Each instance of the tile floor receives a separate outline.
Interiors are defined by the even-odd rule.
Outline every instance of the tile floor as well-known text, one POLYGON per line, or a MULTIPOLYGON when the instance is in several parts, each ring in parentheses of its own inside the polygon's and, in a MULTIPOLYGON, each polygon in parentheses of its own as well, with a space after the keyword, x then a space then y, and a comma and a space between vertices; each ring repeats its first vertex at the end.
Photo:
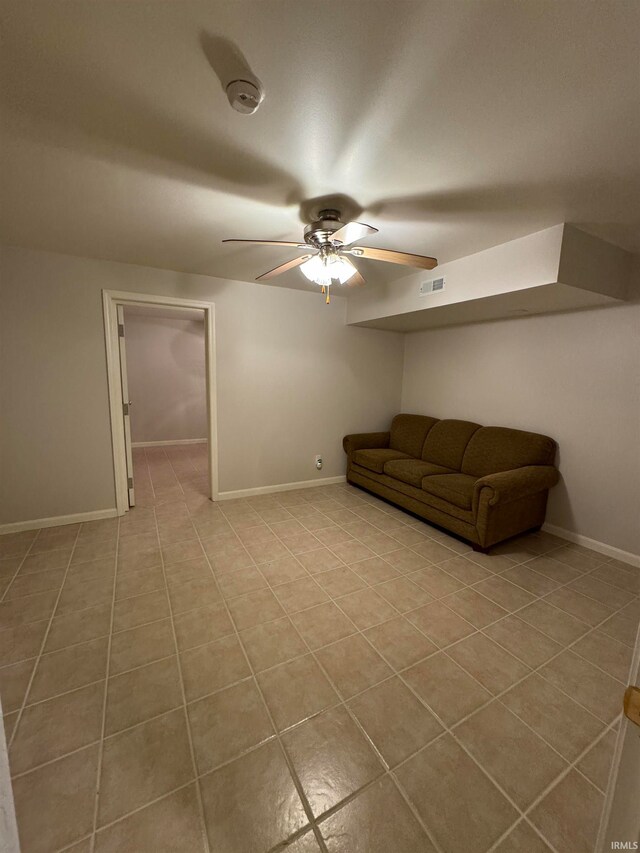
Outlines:
POLYGON ((339 485, 213 504, 206 499, 206 448, 195 445, 136 452, 137 507, 124 518, 0 536, 0 681, 22 851, 258 853, 285 848, 290 853, 412 853, 592 851, 639 614, 639 570, 542 533, 519 539, 486 556, 358 490, 339 485))

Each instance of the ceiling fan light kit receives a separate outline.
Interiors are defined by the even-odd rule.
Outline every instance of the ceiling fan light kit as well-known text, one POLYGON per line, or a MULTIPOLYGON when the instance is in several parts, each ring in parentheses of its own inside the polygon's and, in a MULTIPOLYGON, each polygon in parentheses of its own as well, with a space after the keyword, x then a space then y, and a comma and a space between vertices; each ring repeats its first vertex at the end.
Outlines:
POLYGON ((371 234, 376 234, 378 229, 360 222, 341 223, 339 210, 327 209, 319 212, 319 218, 304 229, 304 243, 282 241, 227 239, 222 242, 236 242, 263 245, 282 245, 305 251, 305 255, 288 261, 257 277, 257 281, 267 280, 298 266, 307 279, 320 286, 328 304, 330 300, 329 287, 336 283, 350 287, 363 285, 365 281, 348 255, 403 265, 421 269, 432 269, 438 264, 435 258, 391 250, 364 247, 353 245, 371 234))

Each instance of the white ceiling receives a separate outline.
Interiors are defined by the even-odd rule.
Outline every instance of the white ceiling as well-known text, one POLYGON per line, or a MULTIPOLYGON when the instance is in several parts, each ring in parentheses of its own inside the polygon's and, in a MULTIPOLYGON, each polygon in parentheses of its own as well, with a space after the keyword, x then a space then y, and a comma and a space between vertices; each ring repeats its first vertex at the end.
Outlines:
MULTIPOLYGON (((20 2, 2 2, 2 201, 0 238, 6 243, 249 281, 291 256, 287 250, 222 246, 224 236, 300 240, 304 219, 319 196, 343 193, 356 203, 350 214, 381 229, 368 244, 431 255, 445 262, 567 220, 632 251, 640 251, 640 133, 639 82, 640 4, 635 0, 508 0, 411 0, 354 0, 230 2, 20 2), (250 73, 257 75, 266 89, 266 99, 255 116, 243 116, 230 109, 221 82, 250 73)), ((391 280, 411 271, 390 264, 359 263, 369 282, 391 280)), ((275 280, 276 286, 309 287, 298 270, 275 280)))

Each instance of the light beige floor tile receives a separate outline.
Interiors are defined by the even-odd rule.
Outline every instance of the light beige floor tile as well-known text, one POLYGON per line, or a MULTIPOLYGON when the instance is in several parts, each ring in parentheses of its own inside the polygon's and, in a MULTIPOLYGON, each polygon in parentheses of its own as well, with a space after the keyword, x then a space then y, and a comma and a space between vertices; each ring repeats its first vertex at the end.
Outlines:
POLYGON ((320 649, 317 653, 317 658, 329 675, 334 685, 345 699, 350 697, 370 687, 391 675, 392 670, 362 635, 356 634, 320 649))
POLYGON ((606 561, 606 557, 585 548, 571 544, 558 549, 553 552, 554 559, 585 572, 590 571, 606 561))
POLYGON ((603 802, 603 795, 576 771, 572 771, 558 783, 531 812, 530 817, 531 821, 554 846, 558 850, 570 850, 574 853, 592 853, 595 844, 603 802))
POLYGON ((104 690, 104 682, 99 682, 70 693, 25 708, 20 721, 20 725, 10 750, 10 765, 12 774, 22 773, 96 741, 101 737, 104 690))
POLYGON ((502 572, 515 564, 513 560, 508 556, 502 555, 495 553, 485 554, 478 552, 471 551, 467 555, 468 559, 495 574, 502 572))
POLYGON ((501 697, 501 701, 569 761, 573 761, 602 731, 602 722, 537 674, 532 674, 501 697))
POLYGON ((160 589, 164 589, 165 585, 164 573, 161 566, 156 566, 133 572, 125 573, 117 576, 115 595, 116 600, 127 598, 155 591, 160 589))
POLYGON ((299 837, 294 841, 287 845, 286 849, 286 853, 321 853, 321 849, 314 834, 313 830, 309 830, 299 837))
POLYGON ((112 677, 108 681, 105 729, 105 734, 110 735, 176 708, 183 703, 180 681, 176 658, 172 656, 112 677))
POLYGON ((407 575, 411 580, 425 590, 434 598, 439 599, 463 588, 463 583, 437 566, 427 566, 407 575))
POLYGON ((154 621, 168 617, 170 613, 166 591, 162 590, 114 602, 113 631, 121 631, 154 621))
POLYGON ((28 697, 30 703, 40 701, 104 678, 106 674, 108 638, 105 637, 68 647, 42 656, 38 663, 28 697))
POLYGON ((218 582, 223 595, 227 599, 254 591, 260 589, 267 588, 268 584, 261 572, 256 567, 250 567, 218 576, 218 582))
POLYGON ((532 668, 539 666, 554 655, 562 651, 563 647, 516 616, 509 616, 484 629, 485 634, 520 660, 532 668))
POLYGON ((307 577, 274 587, 273 592, 285 611, 289 614, 312 607, 323 602, 329 601, 329 596, 311 577, 307 577))
MULTIPOLYGON (((33 573, 38 573, 58 569, 66 569, 73 548, 69 547, 64 549, 52 551, 48 551, 37 554, 26 556, 23 561, 22 558, 13 558, 10 574, 13 575, 19 569, 19 575, 22 576, 33 573)), ((3 563, 9 565, 9 560, 4 560, 3 563)))
MULTIPOLYGON (((334 553, 336 545, 332 550, 322 547, 303 553, 298 554, 298 559, 308 572, 315 574, 339 567, 344 565, 343 561, 334 553)), ((369 551, 368 556, 373 556, 369 551)), ((342 543, 342 545, 350 543, 342 543)))
POLYGON ((599 626, 599 630, 608 636, 633 648, 636 640, 638 624, 638 620, 635 616, 627 615, 627 607, 625 610, 612 616, 599 626))
POLYGON ((31 553, 36 553, 73 545, 77 539, 80 528, 80 524, 74 524, 41 529, 31 547, 31 553))
POLYGON ((314 650, 355 633, 356 628, 349 618, 330 600, 324 603, 292 615, 291 619, 300 634, 312 650, 314 650))
POLYGON ((566 651, 540 668, 540 675, 572 697, 584 707, 606 723, 611 723, 620 711, 621 700, 624 690, 620 683, 570 651, 566 651))
POLYGON ((212 605, 203 607, 183 613, 174 616, 174 624, 178 646, 180 651, 218 639, 234 632, 233 626, 223 601, 212 605))
POLYGON ((59 591, 50 591, 0 603, 0 629, 19 626, 49 618, 56 603, 59 591))
POLYGON ((501 576, 507 580, 516 584, 534 595, 539 596, 546 595, 559 587, 560 583, 536 572, 524 565, 518 565, 503 572, 501 576))
POLYGON ((38 654, 48 625, 48 620, 41 621, 0 631, 0 667, 33 657, 38 654))
POLYGON ((407 614, 409 621, 424 633, 437 647, 444 648, 457 641, 474 633, 476 629, 471 624, 448 608, 444 602, 437 601, 421 607, 407 614))
POLYGON ((458 665, 443 653, 437 653, 411 667, 403 673, 403 677, 437 716, 450 726, 469 714, 491 698, 491 694, 458 665))
POLYGON ((552 853, 548 846, 529 824, 522 820, 496 848, 496 853, 552 853))
POLYGON ((367 630, 364 634, 376 649, 394 669, 401 670, 414 664, 437 651, 437 647, 428 639, 404 617, 399 616, 367 630))
POLYGON ((179 709, 107 738, 104 742, 100 788, 98 826, 105 825, 186 783, 193 777, 193 769, 189 747, 184 709, 179 709))
POLYGON ((476 634, 448 648, 447 653, 461 666, 489 690, 494 693, 498 693, 504 690, 529 673, 530 669, 525 665, 484 635, 476 634))
POLYGON ((627 684, 633 652, 630 647, 611 638, 597 630, 580 639, 572 648, 575 653, 599 667, 611 676, 627 684))
POLYGON ((470 585, 492 577, 492 572, 486 569, 464 556, 457 556, 439 564, 439 567, 463 583, 470 585))
POLYGON ((389 767, 395 766, 432 740, 443 731, 443 727, 406 686, 395 676, 373 687, 349 702, 349 707, 389 767))
POLYGON ((385 554, 385 560, 395 568, 403 573, 409 573, 429 565, 429 560, 412 549, 405 547, 390 552, 385 554))
POLYGON ((553 552, 548 556, 544 555, 527 562, 527 568, 531 569, 544 576, 560 584, 567 584, 580 577, 582 573, 578 570, 557 560, 553 559, 553 552))
POLYGON ((550 605, 546 600, 538 600, 518 612, 518 617, 540 631, 544 633, 562 645, 568 645, 587 632, 591 628, 588 624, 562 610, 550 605))
POLYGON ((54 569, 47 571, 17 576, 9 586, 4 594, 5 601, 23 596, 54 590, 59 590, 62 585, 65 574, 65 569, 54 569))
POLYGON ((369 787, 320 824, 320 829, 329 853, 414 853, 435 853, 435 849, 397 789, 391 778, 387 776, 369 787))
POLYGON ((319 816, 383 773, 383 766, 358 728, 344 708, 335 708, 317 716, 283 735, 284 744, 314 815, 319 816), (331 780, 330 784, 319 782, 320 780, 331 780))
POLYGON ((398 615, 398 611, 387 601, 372 588, 366 588, 349 594, 338 599, 339 606, 356 625, 360 630, 364 630, 398 615))
POLYGON ((250 675, 250 670, 240 644, 234 634, 222 639, 184 651, 180 656, 186 698, 188 702, 238 681, 250 675))
POLYGON ((156 548, 141 551, 117 557, 117 570, 119 574, 131 571, 139 571, 145 568, 160 565, 162 562, 160 548, 156 548))
POLYGON ((270 589, 264 589, 234 598, 229 601, 229 608, 238 630, 242 630, 284 616, 284 610, 270 589))
POLYGON ((55 761, 13 780, 13 792, 21 846, 24 853, 44 853, 64 847, 92 832, 98 761, 98 745, 96 744, 55 761))
POLYGON ((221 594, 217 585, 212 577, 194 579, 175 585, 169 586, 168 590, 172 611, 174 615, 217 603, 221 600, 221 594))
POLYGON ((170 586, 181 584, 193 580, 210 580, 212 577, 212 570, 207 560, 203 556, 164 566, 167 583, 170 586))
POLYGON ((82 581, 68 578, 62 590, 55 615, 61 616, 89 608, 104 605, 110 605, 113 599, 114 576, 82 581))
POLYGON ((110 656, 110 675, 116 675, 127 670, 147 664, 174 654, 175 648, 170 619, 164 619, 159 621, 151 623, 113 635, 110 656))
POLYGON ((67 581, 69 586, 74 585, 79 582, 112 578, 115 573, 116 565, 114 556, 108 557, 84 563, 79 563, 69 566, 67 574, 67 581))
POLYGON ((517 812, 450 735, 445 735, 413 757, 397 771, 397 778, 411 799, 421 817, 445 853, 456 853, 467 850, 486 851, 516 819, 517 812))
POLYGON ((260 671, 307 653, 308 649, 288 617, 273 621, 241 632, 241 638, 250 661, 256 672, 260 671))
POLYGON ((275 586, 280 584, 294 581, 303 578, 308 577, 308 573, 301 564, 295 557, 289 556, 272 562, 261 564, 261 572, 271 586, 275 586))
POLYGON ((510 612, 521 608, 535 601, 535 596, 518 586, 497 575, 494 575, 474 585, 475 590, 491 600, 504 609, 510 612))
POLYGON ((187 707, 197 765, 199 774, 205 773, 274 736, 274 731, 262 699, 253 679, 248 679, 192 703, 187 707))
POLYGON ((193 851, 193 853, 204 853, 205 849, 202 836, 202 827, 195 783, 191 784, 100 831, 96 836, 95 853, 122 853, 127 850, 136 851, 153 851, 153 853, 175 853, 179 851, 193 851))
POLYGON ((424 590, 406 577, 400 577, 390 581, 379 584, 375 587, 376 591, 400 612, 405 613, 429 602, 432 600, 431 596, 424 590))
POLYGON ((317 574, 315 578, 317 582, 333 599, 365 587, 367 583, 360 577, 349 567, 344 566, 317 574))
POLYGON ((372 585, 395 579, 400 577, 400 572, 379 556, 375 556, 352 564, 351 569, 368 584, 372 585))
POLYGON ((444 598, 443 603, 468 622, 478 628, 482 628, 507 615, 507 611, 471 588, 465 588, 444 598))
POLYGON ((338 702, 338 696, 317 663, 310 654, 293 660, 258 674, 257 678, 277 727, 281 731, 338 702))
POLYGON ((469 751, 502 789, 523 811, 535 800, 568 765, 563 759, 517 717, 498 701, 494 701, 478 711, 455 728, 455 736, 469 751))
POLYGON ((186 541, 182 541, 167 545, 164 545, 161 549, 163 561, 166 566, 185 561, 203 557, 203 549, 198 540, 190 539, 186 541))
POLYGON ((413 549, 432 563, 437 564, 441 563, 455 556, 455 552, 442 544, 432 539, 426 541, 412 546, 413 549))
POLYGON ((39 531, 35 530, 6 534, 0 536, 0 556, 4 558, 14 555, 22 556, 27 553, 31 545, 34 541, 39 531))
POLYGON ((218 853, 237 853, 241 851, 269 850, 296 833, 307 824, 307 818, 280 746, 272 741, 218 770, 202 778, 200 782, 210 847, 218 853))
POLYGON ((95 542, 83 544, 78 543, 75 547, 71 559, 71 564, 83 563, 103 558, 115 556, 116 552, 116 544, 111 540, 106 542, 95 542))
POLYGON ((19 709, 23 703, 29 682, 36 663, 36 659, 28 659, 0 668, 0 697, 3 713, 7 713, 19 709))
POLYGON ((616 731, 610 731, 599 740, 580 761, 576 767, 595 785, 604 793, 606 793, 617 736, 616 731))
POLYGON ((613 609, 603 604, 567 587, 557 590, 545 597, 545 601, 588 624, 593 627, 612 614, 613 609))
POLYGON ((615 587, 610 584, 601 581, 591 575, 581 575, 579 578, 569 585, 568 589, 577 591, 615 610, 619 609, 629 603, 634 597, 634 593, 615 587))
POLYGON ((276 538, 274 541, 262 542, 248 545, 247 550, 255 562, 259 564, 266 562, 271 562, 284 556, 288 556, 290 552, 284 544, 276 538))
POLYGON ((640 594, 640 569, 624 564, 616 565, 614 561, 600 566, 592 573, 592 577, 632 593, 636 595, 640 594))

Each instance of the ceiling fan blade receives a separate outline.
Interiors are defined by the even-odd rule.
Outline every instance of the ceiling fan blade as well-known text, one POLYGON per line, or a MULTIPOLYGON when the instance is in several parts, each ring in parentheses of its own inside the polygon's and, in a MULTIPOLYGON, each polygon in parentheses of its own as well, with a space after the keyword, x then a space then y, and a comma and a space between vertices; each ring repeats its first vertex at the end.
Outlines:
POLYGON ((262 281, 270 279, 300 265, 311 258, 311 253, 297 258, 295 258, 284 263, 257 277, 255 281, 262 281))
POLYGON ((354 247, 346 251, 357 257, 362 257, 368 259, 387 262, 423 269, 430 270, 437 266, 437 259, 431 257, 385 249, 366 247, 354 247))
POLYGON ((296 247, 302 249, 309 249, 308 245, 304 243, 284 241, 254 240, 232 238, 222 240, 223 243, 244 243, 260 245, 296 247))
POLYGON ((349 222, 336 231, 331 234, 331 240, 340 242, 344 246, 349 245, 373 233, 377 233, 378 229, 363 223, 355 222, 349 222))
POLYGON ((365 280, 357 269, 354 275, 348 280, 347 285, 348 288, 362 286, 365 284, 365 280))

